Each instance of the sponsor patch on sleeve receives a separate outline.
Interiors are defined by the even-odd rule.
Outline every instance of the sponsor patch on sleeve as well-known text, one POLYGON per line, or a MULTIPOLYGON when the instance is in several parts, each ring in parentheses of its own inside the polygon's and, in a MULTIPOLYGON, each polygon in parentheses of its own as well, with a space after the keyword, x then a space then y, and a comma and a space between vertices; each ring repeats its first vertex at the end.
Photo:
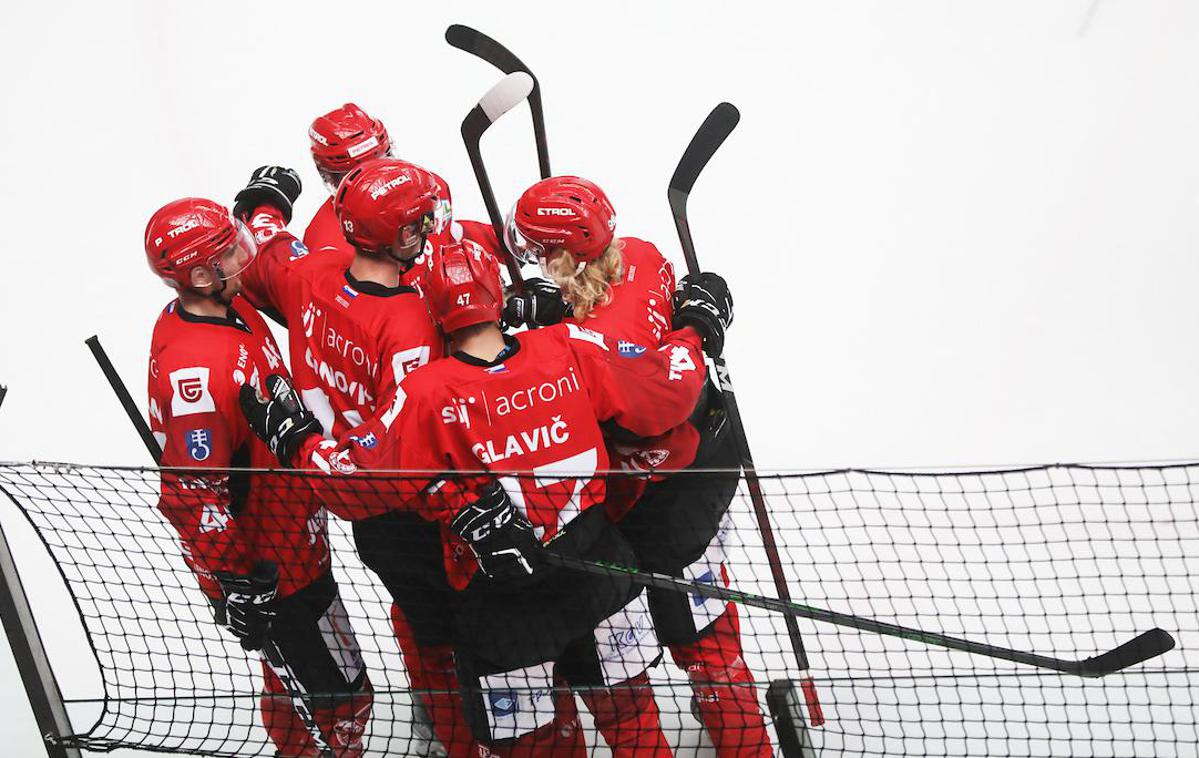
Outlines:
POLYGON ((648 348, 625 340, 618 341, 618 354, 623 357, 630 358, 634 358, 639 357, 645 353, 648 348))

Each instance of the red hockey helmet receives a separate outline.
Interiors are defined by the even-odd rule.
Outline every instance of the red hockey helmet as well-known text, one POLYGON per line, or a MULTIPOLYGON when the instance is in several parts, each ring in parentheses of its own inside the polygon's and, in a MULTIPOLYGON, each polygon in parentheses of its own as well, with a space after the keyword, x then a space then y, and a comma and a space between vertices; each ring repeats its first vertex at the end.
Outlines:
POLYGON ((317 169, 330 192, 335 192, 342 177, 350 170, 364 161, 390 155, 391 144, 387 131, 380 121, 371 117, 355 104, 348 103, 315 119, 309 129, 312 153, 317 169))
POLYGON ((365 163, 346 174, 335 195, 334 208, 345 237, 355 248, 367 252, 389 252, 399 241, 400 229, 419 221, 418 233, 427 235, 438 229, 441 204, 442 185, 437 176, 416 165, 393 158, 380 158, 365 163))
POLYGON ((434 256, 429 269, 423 280, 423 288, 433 318, 447 334, 471 325, 498 321, 503 307, 503 286, 501 281, 499 264, 495 257, 483 247, 471 241, 445 246, 434 256))
POLYGON ((257 255, 257 246, 253 236, 244 223, 233 217, 228 209, 213 201, 200 198, 184 198, 166 204, 152 215, 145 229, 144 245, 149 265, 168 285, 178 289, 192 287, 191 271, 198 266, 209 266, 220 280, 228 279, 241 273, 257 255))
POLYGON ((524 262, 530 263, 547 256, 558 248, 565 248, 580 263, 597 260, 612 241, 616 223, 615 211, 603 191, 591 181, 573 176, 559 176, 542 180, 529 188, 521 195, 509 216, 505 228, 508 248, 524 262))

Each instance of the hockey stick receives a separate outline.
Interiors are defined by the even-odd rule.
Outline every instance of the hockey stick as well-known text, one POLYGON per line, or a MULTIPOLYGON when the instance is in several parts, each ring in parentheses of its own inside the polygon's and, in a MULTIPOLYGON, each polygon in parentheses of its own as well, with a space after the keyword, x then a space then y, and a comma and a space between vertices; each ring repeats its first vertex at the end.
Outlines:
MULTIPOLYGON (((304 690, 287 662, 272 641, 268 639, 261 650, 262 656, 283 685, 297 713, 322 757, 332 758, 333 753, 304 699, 304 690)), ((85 341, 104 375, 156 464, 161 465, 162 449, 100 343, 97 336, 93 335, 85 341)))
POLYGON ((530 96, 535 87, 535 82, 529 74, 519 71, 508 75, 485 93, 478 103, 465 117, 461 126, 461 132, 482 196, 499 243, 507 252, 506 263, 513 285, 518 292, 523 291, 523 278, 520 271, 520 264, 512 253, 506 249, 504 225, 481 154, 480 141, 484 133, 503 115, 530 96))
POLYGON ((3 385, 0 385, 0 405, 2 405, 6 395, 7 391, 7 387, 3 385))
POLYGON ((506 73, 523 72, 533 80, 533 88, 528 96, 536 143, 540 173, 543 179, 551 176, 540 87, 537 78, 528 67, 506 48, 487 35, 464 25, 455 24, 448 27, 445 33, 445 39, 450 45, 480 58, 506 73))
POLYGON ((624 574, 640 584, 678 592, 725 600, 786 614, 788 618, 804 618, 860 630, 1089 678, 1103 677, 1163 654, 1175 647, 1175 639, 1161 628, 1154 628, 1106 652, 1081 660, 1062 659, 969 640, 845 613, 734 590, 713 584, 702 583, 654 572, 649 572, 605 562, 590 561, 546 551, 542 555, 553 565, 601 575, 624 574))
POLYGON ((130 420, 156 464, 160 463, 162 455, 161 449, 150 428, 142 416, 137 406, 100 343, 97 335, 84 340, 87 345, 130 420))
MULTIPOLYGON (((691 140, 669 181, 668 198, 689 272, 692 276, 701 273, 687 217, 687 202, 694 183, 713 155, 739 122, 740 114, 735 106, 725 101, 714 108, 691 140)), ((727 415, 739 448, 741 462, 776 591, 783 603, 791 600, 762 490, 759 482, 728 370, 722 356, 712 360, 717 384, 722 392, 727 415)), ((805 674, 799 679, 813 726, 819 726, 825 721, 811 675, 805 674)), ((787 629, 800 673, 808 672, 809 664, 795 616, 787 615, 786 620, 787 629)))

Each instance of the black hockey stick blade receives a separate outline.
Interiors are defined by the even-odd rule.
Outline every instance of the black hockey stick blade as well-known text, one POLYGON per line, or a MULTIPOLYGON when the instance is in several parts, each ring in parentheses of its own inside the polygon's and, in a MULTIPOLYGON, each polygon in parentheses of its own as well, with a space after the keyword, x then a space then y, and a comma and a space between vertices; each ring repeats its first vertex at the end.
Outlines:
POLYGON ((7 391, 7 387, 3 385, 0 385, 0 405, 2 405, 6 395, 7 391))
POLYGON ((689 227, 686 208, 690 193, 699 175, 715 153, 738 124, 740 117, 738 109, 730 103, 722 102, 711 111, 688 145, 671 178, 668 187, 668 199, 680 238, 689 273, 698 274, 699 268, 689 227))
POLYGON ((644 586, 664 589, 682 593, 724 600, 807 619, 987 657, 1085 677, 1102 677, 1162 654, 1174 648, 1174 640, 1167 632, 1155 628, 1112 650, 1082 661, 1063 659, 970 640, 857 615, 739 591, 717 585, 697 582, 665 574, 604 562, 587 560, 546 551, 543 555, 549 564, 601 575, 621 574, 644 586))
POLYGON ((1163 654, 1175 647, 1175 639, 1167 632, 1159 628, 1154 628, 1109 651, 1079 662, 1074 672, 1081 676, 1096 678, 1105 676, 1140 663, 1163 654))
POLYGON ((506 73, 523 72, 529 75, 533 81, 533 88, 528 97, 533 124, 541 178, 551 177, 540 87, 537 78, 525 64, 505 47, 487 35, 472 28, 461 24, 453 24, 446 29, 445 38, 450 45, 480 58, 506 73))
MULTIPOLYGON (((461 124, 461 133, 491 222, 501 246, 505 245, 504 224, 481 154, 480 141, 486 130, 502 116, 527 98, 533 90, 533 78, 526 73, 518 71, 508 75, 488 91, 467 115, 461 124)), ((514 286, 521 288, 523 284, 519 263, 508 250, 505 262, 514 286)))

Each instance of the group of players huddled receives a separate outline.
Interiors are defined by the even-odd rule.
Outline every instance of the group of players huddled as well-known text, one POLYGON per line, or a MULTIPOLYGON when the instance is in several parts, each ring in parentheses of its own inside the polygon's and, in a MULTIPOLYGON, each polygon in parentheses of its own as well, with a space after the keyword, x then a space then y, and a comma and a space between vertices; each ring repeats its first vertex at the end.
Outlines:
POLYGON ((373 702, 371 683, 331 569, 326 513, 351 521, 358 555, 390 592, 392 626, 417 700, 413 719, 431 725, 430 754, 457 756, 585 756, 574 695, 581 697, 613 756, 670 756, 647 673, 665 646, 692 683, 695 706, 720 756, 769 756, 771 750, 731 603, 641 587, 625 574, 600 575, 552 565, 550 552, 728 585, 723 549, 726 513, 738 483, 736 449, 716 390, 706 379, 704 354, 720 355, 733 303, 722 277, 708 273, 676 279, 671 265, 649 241, 616 235, 616 215, 602 189, 584 178, 556 175, 527 188, 508 217, 503 247, 490 225, 451 218, 449 186, 435 173, 395 157, 385 127, 354 104, 316 118, 309 131, 315 165, 331 193, 299 240, 287 228, 302 185, 295 170, 259 167, 229 208, 201 197, 176 200, 154 212, 145 230, 149 267, 177 293, 155 324, 149 367, 150 424, 163 450, 160 509, 179 534, 185 558, 222 623, 251 651, 271 646, 296 681, 287 685, 265 661, 260 717, 280 756, 317 756, 324 740, 336 756, 360 756, 373 702), (505 292, 499 261, 509 252, 545 274, 505 292), (286 327, 291 366, 284 362, 260 312, 286 327), (687 467, 725 472, 669 476, 687 467), (237 470, 282 468, 305 475, 237 470))

